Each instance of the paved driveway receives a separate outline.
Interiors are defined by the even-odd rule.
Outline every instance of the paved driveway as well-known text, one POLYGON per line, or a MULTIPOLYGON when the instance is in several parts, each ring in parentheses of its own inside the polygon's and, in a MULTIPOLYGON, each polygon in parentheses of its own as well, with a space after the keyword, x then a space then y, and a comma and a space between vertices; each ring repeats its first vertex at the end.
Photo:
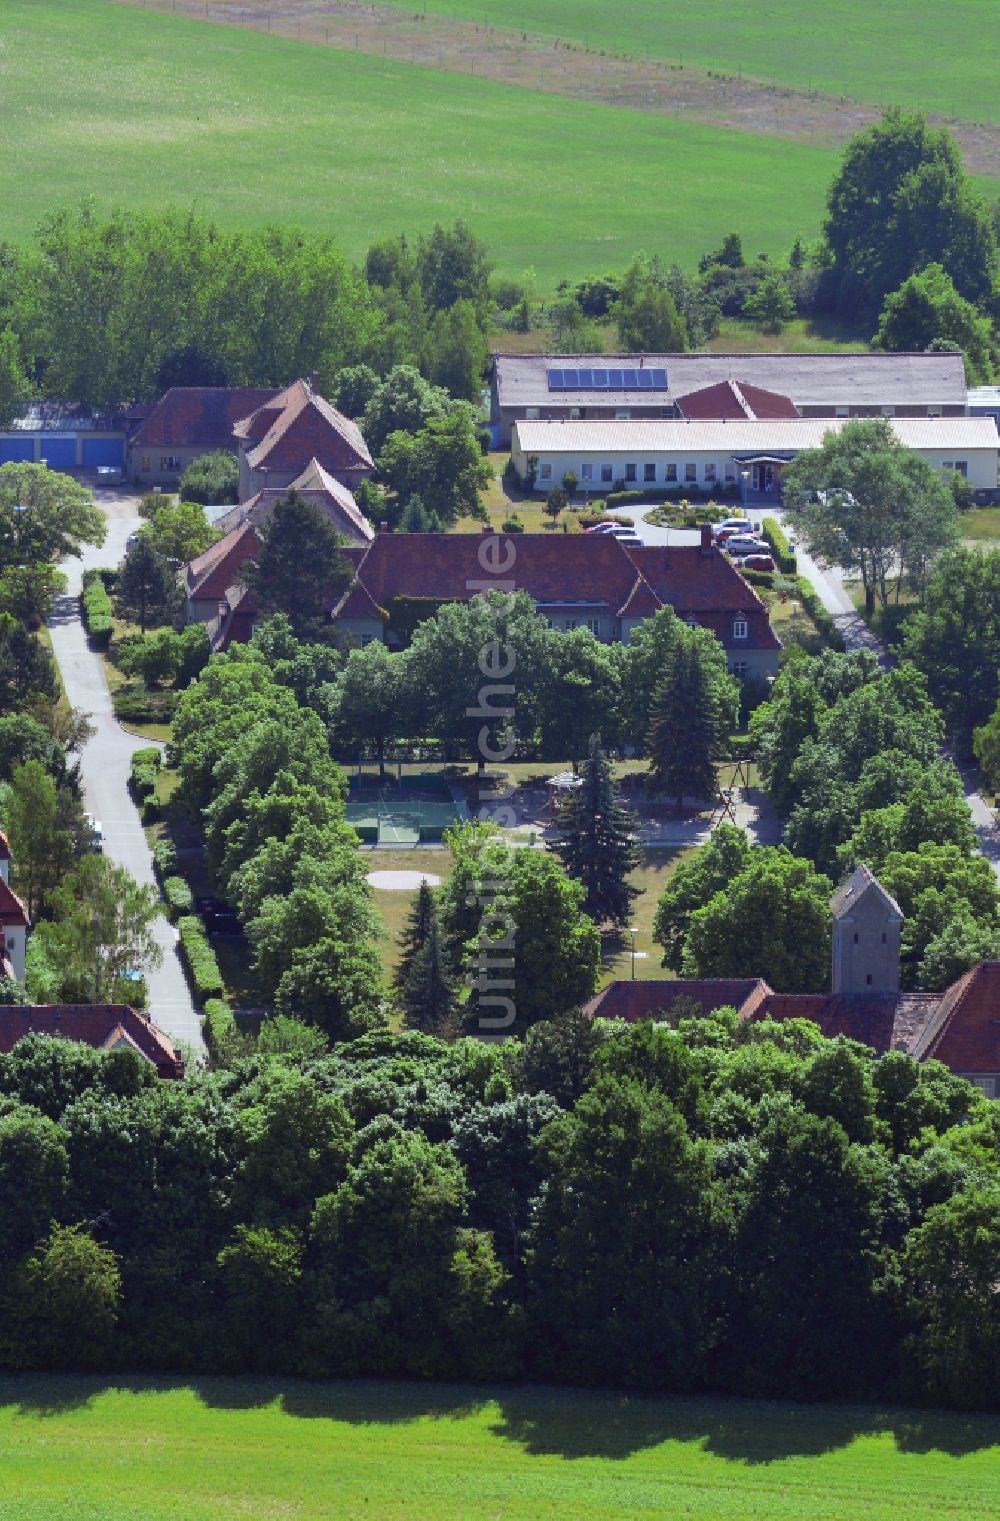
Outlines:
MULTIPOLYGON (((107 857, 126 867, 137 882, 154 884, 151 857, 140 820, 127 789, 131 752, 147 743, 126 733, 115 719, 100 657, 89 648, 79 617, 77 599, 84 567, 118 564, 124 552, 127 535, 139 524, 135 498, 122 492, 97 490, 94 497, 108 518, 108 535, 103 549, 86 549, 82 558, 67 562, 63 567, 69 579, 68 595, 60 599, 50 626, 53 646, 70 703, 88 714, 96 732, 82 752, 81 766, 87 809, 102 822, 107 857)), ((161 969, 149 973, 150 1012, 155 1022, 174 1038, 202 1050, 203 1045, 199 1021, 178 956, 176 931, 165 917, 157 922, 155 934, 164 954, 161 969)))

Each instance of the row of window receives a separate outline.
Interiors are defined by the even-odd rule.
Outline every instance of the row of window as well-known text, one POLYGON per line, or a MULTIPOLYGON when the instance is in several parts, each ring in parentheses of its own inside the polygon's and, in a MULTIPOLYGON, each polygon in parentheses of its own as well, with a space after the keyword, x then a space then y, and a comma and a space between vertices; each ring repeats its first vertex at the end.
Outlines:
MULTIPOLYGON (((623 466, 605 462, 596 468, 592 461, 581 462, 579 480, 589 482, 598 478, 595 474, 595 469, 599 469, 599 479, 603 483, 612 483, 617 477, 615 471, 624 471, 622 478, 628 483, 639 483, 639 464, 627 461, 623 466)), ((658 465, 654 462, 644 462, 641 467, 643 483, 654 483, 660 478, 666 483, 677 483, 681 478, 678 464, 670 461, 664 465, 662 477, 658 476, 658 465)), ((719 479, 717 462, 709 461, 703 464, 701 477, 704 482, 714 485, 719 479)), ((696 463, 686 462, 683 468, 683 479, 685 483, 697 483, 699 477, 696 463)), ((540 464, 539 480, 550 481, 553 477, 553 464, 547 461, 540 464)), ((724 468, 725 482, 734 482, 736 478, 735 467, 727 463, 724 468)))
MULTIPOLYGON (((160 456, 160 463, 159 467, 161 471, 180 471, 182 467, 182 460, 178 457, 170 455, 160 456)), ((140 462, 140 472, 145 473, 151 471, 151 456, 142 456, 140 462)))

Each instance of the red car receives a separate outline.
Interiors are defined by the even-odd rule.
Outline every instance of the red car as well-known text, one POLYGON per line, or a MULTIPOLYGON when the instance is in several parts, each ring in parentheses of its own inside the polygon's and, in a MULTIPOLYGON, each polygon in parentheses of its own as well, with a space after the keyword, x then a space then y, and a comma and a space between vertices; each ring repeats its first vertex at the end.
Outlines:
POLYGON ((736 558, 734 563, 739 567, 754 571, 773 572, 776 568, 774 560, 770 554, 762 553, 751 553, 736 558))

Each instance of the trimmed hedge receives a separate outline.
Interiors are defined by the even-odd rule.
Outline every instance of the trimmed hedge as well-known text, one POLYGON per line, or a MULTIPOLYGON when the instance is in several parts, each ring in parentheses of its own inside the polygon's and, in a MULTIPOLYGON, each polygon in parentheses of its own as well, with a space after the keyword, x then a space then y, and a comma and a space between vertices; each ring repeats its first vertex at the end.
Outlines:
POLYGON ((763 537, 772 550, 778 568, 784 575, 797 575, 797 560, 786 535, 777 520, 772 517, 765 517, 762 522, 763 537))
POLYGON ((146 749, 132 753, 129 784, 134 797, 141 803, 155 796, 160 762, 159 751, 146 749), (155 755, 155 762, 149 758, 155 755))
POLYGON ((165 883, 166 879, 177 875, 178 869, 178 861, 177 852, 172 840, 165 837, 156 842, 152 851, 154 871, 161 884, 165 883))
POLYGON ((210 998, 205 1001, 204 1008, 203 1033, 206 1045, 211 1055, 216 1056, 225 1051, 238 1033, 234 1015, 228 1004, 221 998, 210 998))
POLYGON ((188 970, 196 997, 204 1004, 205 999, 222 998, 225 988, 216 957, 209 943, 200 919, 193 915, 183 915, 177 922, 182 956, 188 970))
POLYGON ((88 570, 83 576, 80 603, 82 620, 90 640, 96 648, 105 649, 109 647, 113 629, 112 605, 100 570, 88 570))
POLYGON ((171 723, 179 695, 173 690, 151 691, 141 684, 121 687, 112 694, 112 705, 116 716, 120 721, 138 723, 171 723))
POLYGON ((164 878, 162 885, 162 890, 169 916, 174 921, 185 915, 189 916, 194 914, 194 901, 192 892, 186 880, 181 875, 171 875, 164 878))
POLYGON ((830 613, 823 605, 814 589, 805 577, 796 576, 796 586, 801 602, 816 626, 817 630, 830 648, 841 652, 845 649, 845 642, 830 613))

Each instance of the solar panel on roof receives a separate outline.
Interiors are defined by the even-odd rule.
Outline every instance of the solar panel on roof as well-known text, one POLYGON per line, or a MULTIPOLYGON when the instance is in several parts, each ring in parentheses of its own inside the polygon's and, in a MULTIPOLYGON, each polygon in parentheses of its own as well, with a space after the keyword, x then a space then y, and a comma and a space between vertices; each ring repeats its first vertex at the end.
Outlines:
POLYGON ((550 390, 556 390, 563 389, 563 375, 564 373, 562 369, 550 369, 548 372, 548 385, 550 390))
POLYGON ((581 389, 592 389, 594 384, 593 377, 593 373, 591 369, 588 368, 579 370, 579 377, 578 384, 581 389))
POLYGON ((623 381, 623 372, 619 369, 609 369, 608 374, 608 385, 609 389, 622 389, 623 381))
POLYGON ((606 389, 608 385, 608 371, 605 369, 596 369, 592 370, 593 382, 594 389, 606 389))
POLYGON ((563 371, 564 381, 564 388, 568 390, 573 389, 577 389, 579 385, 579 375, 577 369, 567 369, 563 371))
POLYGON ((623 371, 623 389, 634 389, 638 389, 638 372, 633 369, 627 369, 623 371))
POLYGON ((653 372, 647 369, 643 369, 638 372, 638 387, 642 390, 648 390, 653 388, 653 372))
POLYGON ((654 389, 668 389, 667 376, 666 370, 662 368, 653 368, 650 372, 652 376, 652 385, 654 389))

